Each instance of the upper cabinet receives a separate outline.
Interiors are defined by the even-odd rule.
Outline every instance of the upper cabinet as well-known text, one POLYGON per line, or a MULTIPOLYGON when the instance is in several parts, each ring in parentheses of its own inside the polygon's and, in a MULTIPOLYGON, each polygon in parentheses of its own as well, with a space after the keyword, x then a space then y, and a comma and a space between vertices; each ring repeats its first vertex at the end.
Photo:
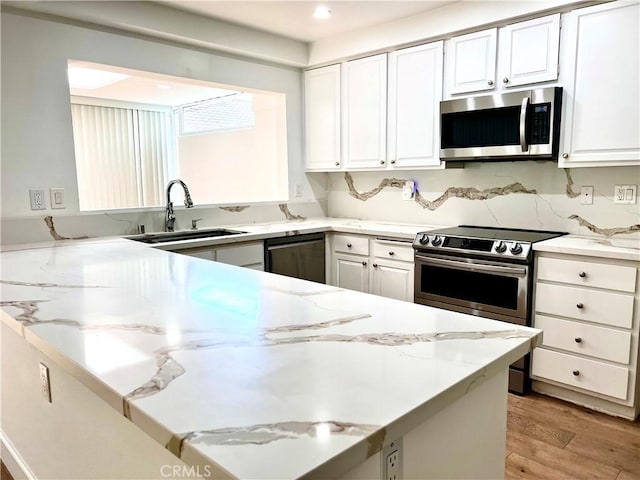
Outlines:
POLYGON ((446 50, 446 91, 448 98, 460 94, 491 92, 507 88, 542 82, 556 81, 558 77, 558 66, 560 23, 560 14, 548 16, 514 24, 499 29, 495 28, 456 37, 447 41, 446 50))
POLYGON ((347 169, 375 168, 386 165, 386 140, 387 54, 381 54, 365 58, 346 62, 343 71, 343 158, 347 169))
POLYGON ((559 162, 560 167, 640 165, 640 24, 640 7, 638 3, 622 2, 613 2, 573 11, 563 17, 562 76, 565 95, 562 122, 564 134, 559 162))
POLYGON ((339 64, 307 71, 304 73, 305 87, 305 147, 306 169, 311 170, 325 171, 339 169, 341 165, 340 138, 341 118, 341 68, 339 64))
POLYGON ((387 141, 388 145, 387 160, 391 168, 440 166, 439 149, 439 103, 442 99, 443 41, 395 51, 389 54, 388 129, 387 141))

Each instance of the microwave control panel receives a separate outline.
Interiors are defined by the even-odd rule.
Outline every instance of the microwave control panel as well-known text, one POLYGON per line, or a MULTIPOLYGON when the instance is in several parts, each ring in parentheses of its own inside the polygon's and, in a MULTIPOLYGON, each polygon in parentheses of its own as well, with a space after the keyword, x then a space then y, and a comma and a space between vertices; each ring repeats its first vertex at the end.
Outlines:
POLYGON ((530 144, 546 144, 550 142, 551 126, 551 103, 543 103, 541 104, 533 104, 529 107, 530 129, 530 144))

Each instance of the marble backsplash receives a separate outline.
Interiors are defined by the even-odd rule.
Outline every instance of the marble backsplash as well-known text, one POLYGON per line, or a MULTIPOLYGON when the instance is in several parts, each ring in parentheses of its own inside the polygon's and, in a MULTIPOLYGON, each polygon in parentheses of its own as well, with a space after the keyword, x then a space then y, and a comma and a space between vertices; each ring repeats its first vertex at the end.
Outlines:
MULTIPOLYGON (((65 215, 63 211, 46 211, 40 216, 5 218, 0 219, 0 243, 4 245, 23 243, 32 243, 54 240, 138 234, 138 225, 144 224, 147 233, 164 231, 164 209, 156 209, 152 211, 87 213, 79 215, 65 215)), ((187 209, 180 207, 175 208, 176 219, 175 230, 189 229, 193 219, 202 219, 197 222, 198 229, 214 228, 222 225, 226 226, 269 222, 298 221, 311 217, 323 217, 327 215, 326 202, 322 201, 256 205, 246 205, 215 207, 198 207, 187 209)))
POLYGON ((640 204, 626 205, 613 203, 614 185, 640 185, 640 167, 627 167, 560 169, 555 162, 522 162, 498 162, 466 163, 463 168, 441 170, 329 173, 327 200, 329 216, 367 220, 447 226, 465 224, 544 230, 565 231, 573 234, 640 239, 640 204), (402 200, 402 186, 405 180, 416 181, 416 195, 410 200, 402 200), (581 205, 580 186, 594 186, 593 205, 581 205))

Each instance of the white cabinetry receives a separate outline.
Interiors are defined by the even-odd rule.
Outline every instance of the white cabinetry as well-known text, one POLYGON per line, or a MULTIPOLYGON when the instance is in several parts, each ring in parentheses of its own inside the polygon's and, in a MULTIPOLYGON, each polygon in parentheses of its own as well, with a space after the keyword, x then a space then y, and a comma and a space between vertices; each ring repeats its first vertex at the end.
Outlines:
POLYGON ((414 288, 414 276, 413 249, 410 241, 404 241, 382 238, 369 238, 365 236, 340 234, 334 234, 329 238, 331 255, 330 266, 331 270, 329 276, 331 284, 343 288, 366 292, 391 298, 413 302, 414 288))
POLYGON ((543 82, 555 81, 558 77, 558 66, 560 23, 560 14, 548 16, 514 24, 498 29, 494 28, 452 38, 446 44, 447 96, 477 92, 493 92, 501 89, 543 82), (500 60, 496 69, 496 59, 500 60))
POLYGON ((341 74, 340 65, 332 65, 327 67, 306 71, 304 75, 305 83, 305 156, 307 169, 323 171, 340 169, 341 159, 340 145, 341 113, 341 74))
POLYGON ((387 160, 390 166, 395 168, 410 167, 439 166, 441 162, 439 156, 439 103, 442 99, 443 41, 395 51, 389 54, 388 143, 387 160))
POLYGON ((236 245, 202 247, 178 249, 170 250, 177 253, 219 262, 253 269, 255 270, 264 271, 264 247, 262 242, 247 242, 236 245))
POLYGON ((343 138, 344 142, 343 151, 344 162, 347 169, 358 169, 384 166, 386 162, 386 106, 387 84, 387 54, 382 54, 346 62, 343 71, 343 138))
POLYGON ((540 252, 536 260, 536 273, 534 326, 543 330, 543 345, 533 351, 531 371, 534 390, 628 418, 635 418, 639 412, 637 384, 638 325, 637 262, 545 253, 540 252))
POLYGON ((564 135, 561 150, 560 167, 640 165, 640 5, 636 2, 613 2, 576 10, 563 16, 562 71, 565 98, 562 121, 564 135))

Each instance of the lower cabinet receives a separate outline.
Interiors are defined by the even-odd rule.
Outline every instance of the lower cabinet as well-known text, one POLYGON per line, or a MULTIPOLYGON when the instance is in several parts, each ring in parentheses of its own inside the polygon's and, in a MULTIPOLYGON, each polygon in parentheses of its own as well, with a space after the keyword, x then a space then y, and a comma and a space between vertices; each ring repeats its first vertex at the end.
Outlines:
POLYGON ((253 269, 255 270, 264 271, 264 248, 262 242, 247 242, 242 244, 233 245, 201 247, 172 250, 173 252, 190 256, 253 269))
POLYGON ((411 241, 353 235, 335 234, 329 238, 330 253, 331 257, 329 278, 331 284, 343 288, 370 293, 391 298, 412 302, 414 293, 413 283, 414 278, 413 250, 411 241))
POLYGON ((639 310, 637 262, 540 252, 536 258, 536 279, 534 297, 534 327, 543 330, 543 344, 533 351, 531 373, 533 390, 612 414, 634 419, 640 411, 640 385, 638 381, 638 326, 639 310))

